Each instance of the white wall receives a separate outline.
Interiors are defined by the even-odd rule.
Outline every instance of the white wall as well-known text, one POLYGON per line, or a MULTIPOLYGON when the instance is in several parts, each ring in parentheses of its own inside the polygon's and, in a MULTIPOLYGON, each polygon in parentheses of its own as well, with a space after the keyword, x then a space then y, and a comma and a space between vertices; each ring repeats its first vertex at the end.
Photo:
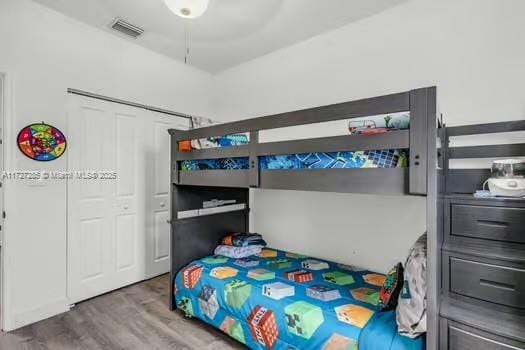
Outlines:
POLYGON ((262 233, 272 247, 317 257, 322 257, 333 261, 365 267, 380 272, 386 272, 397 261, 405 262, 406 252, 414 240, 425 231, 426 200, 422 197, 405 197, 295 191, 265 190, 256 190, 251 192, 253 196, 253 221, 251 222, 253 231, 262 233))
MULTIPOLYGON (((56 126, 67 134, 66 106, 67 88, 75 88, 191 114, 210 115, 210 94, 211 76, 128 42, 65 17, 51 10, 27 0, 0 0, 0 72, 8 72, 10 89, 13 124, 6 137, 8 170, 46 170, 63 171, 67 170, 66 157, 43 165, 25 158, 16 148, 15 139, 19 129, 33 122, 45 121, 56 126)), ((66 310, 68 306, 66 295, 66 182, 56 180, 38 184, 18 181, 8 181, 7 185, 6 262, 4 315, 4 328, 9 330, 66 310)))
MULTIPOLYGON (((448 125, 466 124, 523 118, 525 114, 524 82, 525 78, 525 20, 525 2, 521 0, 414 0, 382 13, 225 71, 214 78, 214 109, 217 120, 235 120, 408 90, 415 88, 437 85, 441 109, 448 125)), ((263 233, 271 245, 385 271, 398 260, 403 260, 408 247, 425 229, 425 215, 424 200, 420 198, 379 197, 318 193, 254 191, 254 230, 263 233)))

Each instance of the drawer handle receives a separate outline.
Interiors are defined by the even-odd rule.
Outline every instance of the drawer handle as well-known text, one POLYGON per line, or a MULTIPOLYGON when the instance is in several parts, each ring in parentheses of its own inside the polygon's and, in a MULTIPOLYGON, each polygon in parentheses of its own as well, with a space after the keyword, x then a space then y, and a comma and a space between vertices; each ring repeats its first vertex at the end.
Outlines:
POLYGON ((489 220, 477 220, 478 224, 481 225, 485 226, 498 227, 505 228, 509 227, 509 224, 506 222, 497 221, 489 220))
POLYGON ((501 289, 509 291, 516 291, 516 289, 514 285, 498 282, 491 281, 483 279, 480 279, 480 285, 486 286, 494 288, 501 289))

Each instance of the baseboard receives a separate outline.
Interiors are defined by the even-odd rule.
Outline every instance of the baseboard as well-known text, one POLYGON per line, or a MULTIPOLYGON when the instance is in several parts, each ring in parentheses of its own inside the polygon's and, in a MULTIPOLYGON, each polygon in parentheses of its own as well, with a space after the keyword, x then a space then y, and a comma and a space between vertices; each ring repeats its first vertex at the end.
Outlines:
POLYGON ((25 326, 57 315, 66 312, 70 310, 70 304, 68 299, 63 299, 32 309, 13 314, 11 318, 9 315, 5 315, 5 319, 3 323, 4 331, 9 332, 25 326))

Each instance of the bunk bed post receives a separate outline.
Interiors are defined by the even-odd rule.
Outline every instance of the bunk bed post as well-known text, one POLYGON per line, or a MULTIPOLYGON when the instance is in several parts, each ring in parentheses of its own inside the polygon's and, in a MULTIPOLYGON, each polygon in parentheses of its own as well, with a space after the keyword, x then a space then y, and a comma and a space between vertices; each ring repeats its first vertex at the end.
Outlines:
POLYGON ((442 191, 445 192, 447 191, 447 181, 449 169, 449 155, 448 157, 450 141, 446 125, 444 123, 442 127, 441 138, 441 147, 442 169, 442 177, 443 175, 442 191))
POLYGON ((249 148, 249 164, 250 169, 249 178, 249 187, 257 188, 259 185, 260 174, 259 159, 257 152, 257 148, 259 141, 259 131, 251 131, 249 135, 250 135, 249 148))
MULTIPOLYGON (((170 226, 170 241, 174 241, 174 228, 175 216, 178 210, 177 208, 176 197, 175 193, 176 189, 175 185, 179 180, 179 170, 177 158, 178 142, 175 135, 177 130, 170 129, 169 131, 170 137, 170 159, 171 161, 170 166, 171 170, 170 175, 170 214, 168 222, 170 226)), ((171 311, 176 308, 175 301, 173 297, 174 293, 172 282, 175 278, 176 271, 171 268, 170 269, 169 306, 171 311)), ((174 266, 174 258, 172 253, 170 251, 170 267, 174 266)), ((170 242, 170 248, 174 245, 170 242)))
POLYGON ((179 170, 178 163, 179 159, 177 158, 178 150, 178 142, 180 139, 181 131, 173 129, 167 130, 170 135, 170 139, 171 173, 171 184, 178 184, 180 179, 179 174, 179 170))
POLYGON ((428 103, 429 99, 429 88, 425 88, 410 91, 410 144, 409 167, 409 194, 427 195, 427 169, 425 165, 427 164, 427 131, 429 126, 428 117, 429 107, 428 103))
POLYGON ((439 327, 438 323, 439 303, 438 282, 440 274, 440 265, 438 259, 438 232, 437 228, 438 212, 438 177, 437 170, 438 164, 437 141, 438 137, 437 112, 437 99, 435 86, 410 91, 410 114, 411 118, 410 137, 409 182, 409 194, 426 195, 427 227, 427 349, 434 350, 439 349, 439 327))
POLYGON ((439 347, 439 284, 441 272, 441 266, 439 257, 438 216, 438 152, 437 148, 438 132, 437 117, 438 119, 437 106, 437 96, 435 87, 425 89, 418 98, 426 106, 424 118, 426 121, 426 132, 420 134, 426 136, 426 161, 423 165, 425 169, 427 213, 427 349, 432 350, 437 350, 439 347))

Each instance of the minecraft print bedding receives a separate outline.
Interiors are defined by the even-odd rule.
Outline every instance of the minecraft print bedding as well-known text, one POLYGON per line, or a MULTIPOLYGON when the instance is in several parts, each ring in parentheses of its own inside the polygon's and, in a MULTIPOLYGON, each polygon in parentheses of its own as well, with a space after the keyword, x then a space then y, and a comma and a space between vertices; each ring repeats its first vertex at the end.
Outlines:
MULTIPOLYGON (((402 150, 371 150, 369 151, 339 152, 332 152, 312 153, 281 155, 265 156, 259 157, 260 169, 266 170, 289 169, 326 169, 377 168, 408 167, 408 160, 406 152, 402 150)), ((249 157, 238 157, 236 158, 229 158, 198 160, 186 160, 181 162, 181 170, 191 171, 200 170, 245 170, 249 169, 249 157)))
POLYGON ((241 259, 232 259, 221 256, 210 256, 197 260, 178 273, 174 282, 174 289, 177 307, 189 315, 201 319, 226 333, 252 349, 300 349, 324 350, 352 349, 419 350, 424 349, 424 337, 410 339, 398 335, 395 315, 395 311, 379 312, 379 292, 385 276, 380 274, 305 256, 266 248, 257 256, 241 259))

